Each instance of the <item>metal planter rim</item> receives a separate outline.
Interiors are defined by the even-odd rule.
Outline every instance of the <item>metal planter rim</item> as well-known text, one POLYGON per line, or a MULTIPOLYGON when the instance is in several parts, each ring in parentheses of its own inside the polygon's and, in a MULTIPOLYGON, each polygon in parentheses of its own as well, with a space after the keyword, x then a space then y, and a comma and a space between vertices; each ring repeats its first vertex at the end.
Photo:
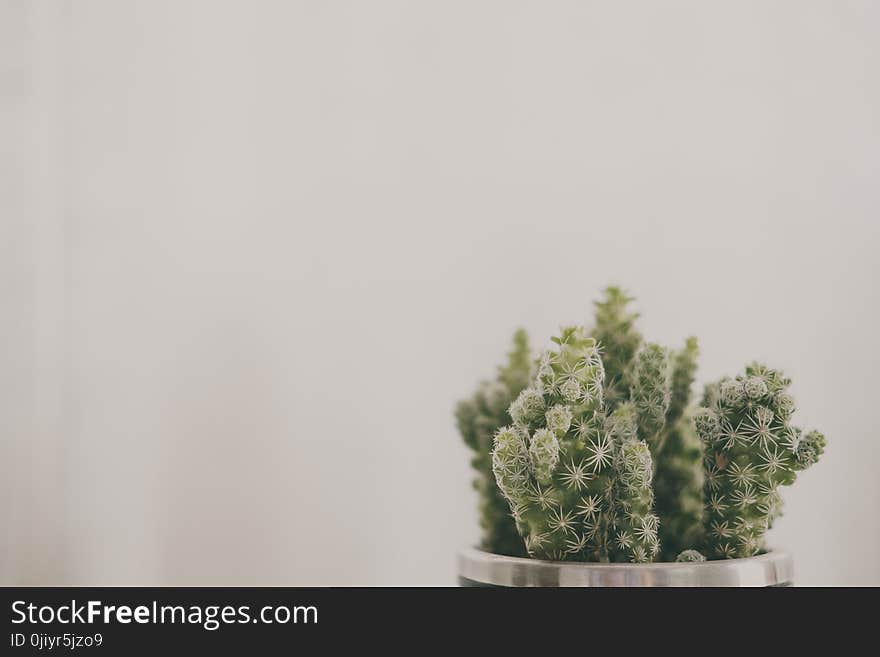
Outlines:
POLYGON ((466 585, 512 587, 758 587, 791 585, 793 578, 793 564, 791 556, 786 552, 774 550, 749 558, 687 563, 670 562, 641 564, 621 563, 561 562, 497 555, 473 547, 460 550, 458 557, 458 574, 461 583, 466 585))

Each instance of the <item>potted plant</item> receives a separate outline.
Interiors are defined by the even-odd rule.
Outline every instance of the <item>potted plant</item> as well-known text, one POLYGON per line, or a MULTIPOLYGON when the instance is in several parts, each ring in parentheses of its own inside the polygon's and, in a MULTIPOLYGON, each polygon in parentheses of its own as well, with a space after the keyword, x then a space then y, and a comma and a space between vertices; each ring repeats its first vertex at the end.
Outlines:
POLYGON ((793 569, 789 555, 765 548, 764 536, 781 512, 780 486, 793 484, 797 473, 815 463, 824 451, 825 437, 817 431, 805 432, 791 423, 795 404, 788 391, 790 380, 777 370, 753 363, 733 378, 726 377, 707 386, 698 405, 690 401, 698 354, 697 341, 689 337, 677 351, 644 340, 635 325, 637 315, 628 309, 632 299, 617 287, 609 287, 597 305, 594 327, 565 326, 536 360, 531 357, 525 332, 516 332, 513 350, 493 381, 481 383, 475 394, 455 408, 458 427, 473 456, 483 532, 481 549, 471 548, 459 554, 459 576, 461 584, 523 586, 659 586, 790 585, 793 569))

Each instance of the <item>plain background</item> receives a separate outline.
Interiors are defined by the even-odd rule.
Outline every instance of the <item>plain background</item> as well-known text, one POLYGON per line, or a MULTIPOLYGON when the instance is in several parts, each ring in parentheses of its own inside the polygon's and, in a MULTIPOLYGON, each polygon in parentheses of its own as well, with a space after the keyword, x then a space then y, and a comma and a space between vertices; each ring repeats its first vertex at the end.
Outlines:
POLYGON ((437 2, 1 1, 0 10, 0 460, 2 471, 0 582, 74 584, 453 584, 455 550, 478 537, 467 454, 453 426, 453 404, 499 364, 515 327, 525 326, 540 347, 561 323, 586 320, 603 285, 617 281, 638 296, 644 334, 672 345, 695 333, 702 344, 700 383, 730 373, 757 357, 793 376, 800 425, 822 429, 831 441, 824 459, 784 493, 788 507, 770 542, 794 551, 799 584, 880 584, 880 488, 877 419, 878 249, 880 245, 880 4, 854 1, 656 2, 447 1, 437 2))

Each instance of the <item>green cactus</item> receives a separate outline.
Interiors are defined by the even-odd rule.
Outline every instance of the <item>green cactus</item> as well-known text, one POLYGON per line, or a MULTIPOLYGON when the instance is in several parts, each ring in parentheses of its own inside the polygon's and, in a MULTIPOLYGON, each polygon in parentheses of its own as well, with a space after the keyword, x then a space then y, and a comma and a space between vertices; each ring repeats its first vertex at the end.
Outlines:
POLYGON ((465 442, 473 452, 471 464, 476 473, 474 485, 479 497, 480 524, 482 529, 482 547, 490 552, 512 556, 526 556, 523 542, 510 515, 508 504, 498 489, 492 471, 491 454, 494 434, 498 429, 511 421, 507 411, 510 404, 523 389, 528 385, 532 366, 528 337, 523 329, 514 334, 512 350, 508 354, 507 363, 499 369, 495 380, 482 382, 472 397, 458 403, 455 412, 458 428, 465 442))
POLYGON ((698 544, 702 535, 703 490, 702 447, 687 410, 690 402, 691 388, 695 377, 698 346, 695 338, 689 337, 686 342, 685 347, 674 355, 670 403, 666 418, 665 436, 662 441, 662 448, 655 459, 655 470, 654 483, 656 512, 661 520, 660 526, 661 560, 668 561, 689 546, 698 544))
POLYGON ((660 560, 669 561, 686 548, 700 543, 702 534, 703 492, 702 448, 691 418, 686 415, 679 419, 667 434, 662 451, 657 460, 654 479, 655 509, 661 520, 659 531, 661 547, 660 560))
POLYGON ((665 435, 663 431, 668 419, 675 421, 681 415, 689 394, 688 370, 684 370, 684 384, 679 380, 674 399, 671 390, 677 373, 673 371, 668 350, 659 345, 651 343, 645 344, 634 324, 639 314, 629 310, 629 303, 634 299, 615 285, 605 288, 603 300, 596 302, 595 324, 592 335, 599 343, 603 362, 606 368, 606 402, 609 413, 622 403, 633 402, 637 411, 640 437, 648 443, 655 459, 665 435))
POLYGON ((660 519, 659 532, 663 559, 668 560, 700 538, 702 527, 702 458, 700 442, 685 414, 690 403, 692 386, 696 372, 698 349, 696 337, 688 338, 683 349, 672 354, 657 344, 645 344, 634 323, 638 315, 627 307, 634 298, 616 287, 608 287, 603 301, 597 301, 594 334, 603 346, 603 362, 611 361, 611 375, 606 364, 606 378, 614 380, 617 384, 608 399, 609 410, 628 402, 634 403, 639 415, 639 435, 650 447, 654 469, 655 511, 660 519))
POLYGON ((636 409, 640 436, 647 442, 653 454, 660 453, 665 435, 666 417, 671 402, 671 371, 669 353, 667 349, 652 343, 644 346, 637 352, 632 364, 630 379, 631 383, 630 398, 636 409))
POLYGON ((703 443, 705 477, 704 551, 711 558, 735 558, 753 556, 764 549, 764 534, 781 511, 781 499, 777 487, 793 483, 797 472, 814 464, 824 451, 825 437, 819 432, 804 433, 790 423, 795 404, 787 390, 791 382, 781 372, 753 363, 734 379, 726 378, 707 388, 702 405, 694 418, 695 427, 703 443))
POLYGON ((764 535, 782 510, 778 487, 794 482, 795 474, 820 459, 826 438, 818 432, 805 433, 789 424, 795 406, 787 390, 790 381, 777 371, 751 364, 743 375, 708 386, 700 408, 691 407, 691 391, 697 368, 698 344, 692 336, 676 351, 644 341, 635 324, 638 315, 627 307, 633 299, 618 287, 607 287, 603 300, 596 303, 595 327, 590 338, 582 327, 565 327, 539 361, 534 376, 524 332, 518 333, 507 366, 499 370, 497 381, 482 384, 473 398, 460 403, 456 412, 460 431, 475 455, 485 548, 498 553, 559 560, 618 561, 693 561, 751 556, 763 550, 764 535))
POLYGON ((658 549, 656 517, 652 515, 651 458, 646 446, 635 437, 636 417, 631 407, 606 420, 604 409, 604 366, 595 341, 580 327, 567 327, 553 340, 558 346, 544 353, 535 379, 509 407, 513 425, 497 431, 493 456, 493 469, 498 486, 506 498, 530 556, 558 560, 650 560, 658 549), (624 531, 632 538, 610 544, 609 538, 619 538, 624 531))
POLYGON ((608 541, 608 549, 612 561, 626 561, 643 562, 652 560, 659 550, 658 531, 659 519, 653 511, 654 495, 652 487, 653 467, 650 451, 646 443, 638 438, 638 423, 636 409, 630 402, 619 406, 609 418, 606 425, 615 447, 615 473, 613 493, 613 510, 608 541))
POLYGON ((629 372, 631 363, 642 342, 642 337, 635 327, 635 321, 640 315, 629 310, 628 305, 634 299, 617 286, 609 286, 604 291, 604 299, 595 303, 595 324, 591 334, 599 343, 606 374, 606 400, 611 408, 627 400, 630 388, 629 372))
POLYGON ((666 427, 674 427, 687 410, 691 400, 691 392, 697 369, 697 358, 699 354, 698 340, 692 336, 687 338, 683 349, 675 353, 672 362, 670 401, 666 417, 666 427))
POLYGON ((705 562, 706 560, 705 556, 696 550, 689 549, 681 552, 676 556, 675 561, 683 563, 692 562, 705 562))

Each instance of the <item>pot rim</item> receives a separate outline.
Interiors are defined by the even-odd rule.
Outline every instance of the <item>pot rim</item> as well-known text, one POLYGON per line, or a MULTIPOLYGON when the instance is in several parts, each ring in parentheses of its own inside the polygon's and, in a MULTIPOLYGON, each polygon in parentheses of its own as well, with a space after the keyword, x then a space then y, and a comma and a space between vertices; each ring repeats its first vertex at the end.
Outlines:
POLYGON ((469 546, 458 553, 458 576, 476 584, 507 587, 763 587, 792 584, 793 576, 793 560, 787 552, 774 550, 755 556, 746 558, 700 562, 616 563, 574 562, 559 562, 494 554, 469 546))

